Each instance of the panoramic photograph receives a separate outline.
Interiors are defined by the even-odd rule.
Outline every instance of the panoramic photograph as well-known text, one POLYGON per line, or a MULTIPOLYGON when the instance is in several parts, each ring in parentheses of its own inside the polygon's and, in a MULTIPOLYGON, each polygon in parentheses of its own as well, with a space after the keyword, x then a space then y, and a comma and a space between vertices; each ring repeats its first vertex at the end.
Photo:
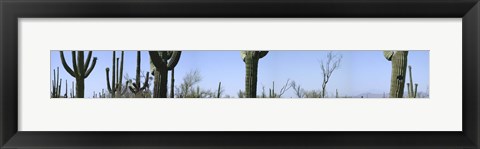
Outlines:
POLYGON ((279 98, 286 99, 321 98, 329 99, 348 98, 406 98, 411 99, 418 98, 429 99, 429 60, 429 50, 411 50, 407 51, 395 50, 280 50, 264 51, 242 50, 185 50, 181 51, 115 50, 93 50, 89 51, 53 50, 50 53, 50 66, 51 70, 50 81, 50 98, 82 98, 87 99, 110 98, 221 98, 225 99, 246 98, 279 98))

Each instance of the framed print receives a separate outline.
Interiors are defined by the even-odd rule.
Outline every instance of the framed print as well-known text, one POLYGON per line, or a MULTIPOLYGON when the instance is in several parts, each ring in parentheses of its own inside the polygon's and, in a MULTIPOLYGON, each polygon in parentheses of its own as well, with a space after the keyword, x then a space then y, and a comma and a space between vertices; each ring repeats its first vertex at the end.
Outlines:
POLYGON ((479 5, 477 0, 454 1, 448 0, 426 1, 326 1, 322 0, 302 1, 257 1, 253 2, 227 1, 164 1, 160 0, 134 1, 46 1, 1 1, 1 58, 0 81, 1 109, 0 132, 2 148, 113 148, 122 147, 145 148, 400 148, 478 148, 480 142, 478 131, 478 67, 479 5))

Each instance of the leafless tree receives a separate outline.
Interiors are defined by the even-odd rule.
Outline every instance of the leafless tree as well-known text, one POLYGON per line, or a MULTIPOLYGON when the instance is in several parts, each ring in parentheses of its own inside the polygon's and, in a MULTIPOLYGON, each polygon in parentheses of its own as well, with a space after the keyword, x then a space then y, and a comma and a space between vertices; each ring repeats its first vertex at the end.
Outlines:
POLYGON ((275 94, 274 86, 274 82, 273 81, 272 95, 271 93, 270 98, 281 98, 282 95, 292 87, 290 84, 290 79, 287 79, 286 83, 282 86, 278 94, 276 92, 275 94))
POLYGON ((194 86, 202 80, 202 76, 201 78, 200 73, 198 70, 192 70, 183 78, 183 82, 184 83, 180 84, 180 87, 176 89, 176 93, 175 93, 177 98, 191 98, 193 97, 190 97, 190 93, 197 93, 194 87, 194 86))
POLYGON ((329 80, 334 71, 338 69, 340 66, 342 55, 334 54, 333 53, 331 50, 327 55, 326 60, 321 60, 321 66, 323 79, 322 86, 322 90, 321 97, 324 98, 325 98, 326 92, 326 87, 329 80))
POLYGON ((305 96, 305 90, 300 87, 302 86, 298 85, 297 84, 295 81, 292 81, 291 86, 292 87, 294 91, 296 96, 299 98, 304 98, 305 96))

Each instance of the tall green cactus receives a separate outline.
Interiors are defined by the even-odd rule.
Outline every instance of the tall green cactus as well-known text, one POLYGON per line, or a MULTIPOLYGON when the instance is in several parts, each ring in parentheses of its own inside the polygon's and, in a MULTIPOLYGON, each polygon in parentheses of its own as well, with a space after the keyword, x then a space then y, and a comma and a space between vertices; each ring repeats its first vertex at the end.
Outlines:
MULTIPOLYGON (((135 83, 131 83, 129 86, 130 91, 135 94, 135 97, 138 98, 144 98, 144 96, 142 94, 145 89, 150 85, 148 83, 149 79, 149 72, 146 72, 145 82, 144 82, 142 87, 141 85, 140 79, 141 68, 140 70, 141 62, 141 52, 139 51, 137 51, 137 59, 136 70, 136 74, 135 83)), ((128 81, 131 82, 133 81, 128 81)))
POLYGON ((51 83, 52 89, 51 94, 51 98, 59 98, 62 96, 60 95, 61 89, 62 79, 59 78, 59 67, 57 67, 57 71, 53 70, 54 75, 54 79, 52 81, 52 85, 51 83))
POLYGON ((66 98, 68 98, 68 80, 66 80, 65 83, 66 83, 65 88, 65 93, 63 97, 66 98))
POLYGON ((409 98, 416 98, 417 94, 417 89, 418 85, 419 84, 415 83, 415 87, 414 88, 412 84, 413 84, 412 72, 412 68, 409 64, 408 69, 409 67, 409 73, 410 83, 407 83, 408 95, 409 98))
POLYGON ((221 91, 222 93, 221 88, 221 82, 219 82, 218 89, 217 90, 217 94, 216 98, 221 98, 221 91))
POLYGON ((74 98, 75 96, 75 89, 74 88, 75 84, 73 80, 72 82, 72 88, 70 90, 70 98, 74 98))
POLYGON ((65 60, 64 56, 63 51, 60 51, 60 55, 63 67, 68 73, 76 79, 76 98, 84 98, 85 80, 90 74, 93 70, 96 64, 97 59, 98 58, 94 57, 91 65, 90 64, 92 55, 92 51, 89 51, 86 60, 84 60, 84 51, 72 51, 72 55, 73 71, 68 65, 65 60), (78 57, 77 55, 78 52, 78 57))
POLYGON ((259 59, 260 59, 267 55, 268 51, 241 51, 241 56, 246 66, 245 88, 246 98, 256 98, 257 82, 258 65, 259 59))
POLYGON ((112 81, 111 85, 110 82, 109 73, 110 69, 108 66, 106 69, 106 73, 107 87, 108 91, 111 95, 111 98, 120 97, 125 93, 127 89, 126 88, 122 90, 123 67, 124 61, 124 51, 121 51, 120 68, 119 67, 119 58, 116 57, 116 51, 113 51, 112 54, 112 68, 113 70, 111 76, 112 74, 112 81))
POLYGON ((155 69, 152 71, 155 79, 154 80, 154 98, 166 98, 167 96, 167 90, 168 70, 173 70, 176 65, 177 65, 181 55, 181 51, 149 51, 150 59, 151 61, 151 65, 153 65, 155 69))
POLYGON ((406 76, 407 59, 408 55, 408 51, 384 51, 384 56, 388 61, 392 61, 392 71, 391 75, 390 94, 390 98, 403 98, 404 88, 406 76))
POLYGON ((171 71, 171 76, 170 91, 170 98, 174 98, 174 84, 175 80, 174 75, 174 68, 172 68, 171 71))

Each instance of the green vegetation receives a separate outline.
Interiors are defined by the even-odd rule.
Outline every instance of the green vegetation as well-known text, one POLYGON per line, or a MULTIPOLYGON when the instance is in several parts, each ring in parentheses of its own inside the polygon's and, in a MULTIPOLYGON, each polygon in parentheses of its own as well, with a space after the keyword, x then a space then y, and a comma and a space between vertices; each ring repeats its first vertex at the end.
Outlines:
POLYGON ((128 90, 125 87, 122 92, 122 88, 123 69, 124 59, 124 51, 121 51, 121 55, 120 68, 119 67, 119 58, 116 57, 116 51, 113 51, 112 54, 113 55, 112 58, 112 80, 110 85, 109 72, 110 70, 107 66, 106 71, 106 75, 107 87, 108 91, 110 94, 111 98, 120 97, 128 90))
POLYGON ((405 81, 406 77, 405 78, 406 73, 407 59, 408 55, 408 51, 384 51, 384 57, 389 61, 391 61, 392 65, 391 81, 390 88, 390 98, 403 98, 405 81))
POLYGON ((260 59, 267 55, 268 51, 241 51, 241 56, 246 66, 245 88, 245 93, 247 98, 256 98, 257 84, 257 83, 258 63, 260 59))
POLYGON ((149 51, 150 58, 151 62, 155 69, 153 72, 154 78, 154 98, 166 98, 167 96, 167 78, 168 70, 173 70, 179 61, 181 55, 181 51, 149 51))
POLYGON ((84 61, 84 51, 72 51, 72 56, 73 70, 68 65, 65 60, 63 51, 60 51, 60 55, 63 67, 70 75, 76 79, 76 98, 84 98, 84 93, 85 85, 84 81, 90 74, 94 68, 96 63, 97 59, 95 56, 93 59, 91 66, 90 63, 92 55, 92 51, 89 51, 87 57, 86 61, 84 61), (78 52, 78 57, 77 55, 78 52))
POLYGON ((57 71, 53 70, 54 75, 54 79, 53 79, 51 84, 52 88, 51 94, 51 98, 60 98, 61 87, 62 79, 60 79, 59 74, 59 69, 57 66, 57 71))
MULTIPOLYGON (((136 98, 145 98, 144 91, 146 90, 149 85, 149 72, 146 72, 146 75, 145 80, 143 84, 143 86, 141 86, 140 78, 141 68, 140 70, 141 59, 141 55, 140 51, 137 51, 137 57, 136 72, 135 83, 131 83, 129 84, 129 88, 132 93, 134 93, 136 98)), ((131 80, 128 82, 132 82, 131 80)))
MULTIPOLYGON (((124 51, 121 51, 121 57, 116 57, 116 51, 112 51, 112 66, 105 68, 107 88, 100 91, 93 91, 93 98, 189 98, 231 98, 231 95, 224 95, 224 87, 229 85, 227 81, 218 80, 218 87, 214 86, 210 89, 202 88, 199 84, 202 80, 199 70, 193 70, 189 72, 184 76, 179 85, 175 86, 174 70, 180 59, 182 51, 149 51, 149 58, 151 67, 151 71, 142 72, 141 67, 141 51, 137 51, 135 77, 133 82, 126 72, 124 77, 124 51), (167 86, 168 82, 168 71, 171 71, 170 87, 167 86), (150 84, 154 84, 153 91, 150 88, 150 84), (128 80, 122 84, 123 79, 128 80), (167 94, 168 88, 170 88, 170 92, 167 94)), ((306 90, 298 83, 289 79, 279 85, 272 81, 271 87, 267 89, 262 85, 261 94, 257 95, 257 80, 259 60, 265 57, 269 51, 241 51, 241 57, 245 65, 245 90, 239 90, 237 94, 238 98, 281 98, 288 90, 292 88, 295 96, 298 98, 353 98, 344 94, 346 91, 341 90, 342 94, 340 96, 339 90, 335 88, 335 92, 327 92, 326 88, 334 71, 339 69, 341 64, 342 56, 329 52, 326 57, 320 60, 320 68, 322 73, 319 77, 323 79, 321 83, 317 81, 313 90, 306 90)), ((53 70, 53 80, 51 80, 51 98, 84 98, 85 80, 91 73, 95 67, 97 61, 97 57, 92 57, 92 51, 89 51, 85 61, 84 51, 71 51, 72 55, 72 67, 69 66, 65 60, 63 51, 59 51, 62 64, 66 72, 75 78, 68 94, 69 85, 65 79, 65 93, 61 94, 62 84, 62 80, 59 75, 59 67, 53 70)), ((378 95, 374 93, 374 97, 387 97, 389 93, 389 98, 424 98, 429 97, 428 92, 428 84, 426 93, 422 92, 417 93, 418 83, 413 83, 412 70, 412 66, 408 66, 409 76, 409 83, 406 82, 406 78, 408 51, 383 51, 384 57, 391 62, 391 67, 390 92, 378 95), (404 90, 405 82, 407 87, 408 95, 404 96, 404 90)), ((372 97, 370 93, 365 93, 354 97, 372 97)), ((126 62, 126 70, 130 72, 129 67, 130 62, 126 62)), ((315 78, 319 75, 315 73, 315 78)))

